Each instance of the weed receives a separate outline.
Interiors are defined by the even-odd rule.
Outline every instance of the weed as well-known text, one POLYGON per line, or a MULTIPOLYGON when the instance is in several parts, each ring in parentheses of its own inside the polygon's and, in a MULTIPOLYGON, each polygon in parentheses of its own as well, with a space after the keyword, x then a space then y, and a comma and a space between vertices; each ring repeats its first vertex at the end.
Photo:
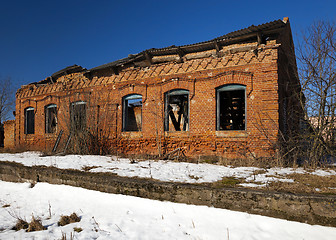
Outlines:
POLYGON ((214 183, 213 184, 214 186, 219 188, 222 187, 234 187, 238 184, 242 183, 243 181, 239 179, 232 177, 223 177, 221 180, 214 183))
POLYGON ((195 179, 196 181, 201 178, 199 177, 194 175, 190 175, 188 176, 192 179, 195 179))
POLYGON ((49 206, 48 212, 49 210, 49 220, 51 218, 52 214, 51 205, 49 201, 48 208, 49 206))
POLYGON ((18 219, 15 226, 11 229, 17 231, 18 231, 22 229, 27 229, 29 226, 29 224, 25 221, 22 219, 18 219))
POLYGON ((28 226, 27 232, 31 232, 36 231, 46 230, 46 227, 43 226, 41 220, 39 219, 35 219, 34 215, 33 217, 32 215, 32 219, 30 223, 29 224, 29 228, 28 226))
POLYGON ((286 176, 286 177, 294 180, 294 183, 278 182, 272 182, 268 185, 271 190, 298 193, 309 193, 330 194, 336 194, 336 189, 334 189, 336 180, 336 175, 328 176, 321 176, 310 174, 302 174, 294 173, 286 176), (319 188, 319 191, 315 190, 319 188))
POLYGON ((60 220, 58 222, 58 226, 64 226, 71 223, 78 222, 80 221, 80 219, 77 215, 76 213, 72 213, 70 216, 64 215, 65 216, 61 216, 60 220))
POLYGON ((139 162, 134 159, 130 159, 130 163, 133 164, 137 163, 139 162))
POLYGON ((207 156, 206 155, 204 156, 198 156, 197 162, 200 163, 216 164, 219 162, 219 157, 215 155, 211 155, 207 156))
POLYGON ((83 166, 82 169, 83 171, 87 172, 95 168, 98 168, 98 166, 83 166))
POLYGON ((117 228, 118 228, 120 232, 122 232, 121 228, 116 224, 115 224, 117 228))
POLYGON ((73 229, 74 231, 79 233, 79 232, 83 231, 83 229, 79 227, 74 227, 73 229))
POLYGON ((101 230, 98 223, 97 222, 94 217, 93 215, 92 219, 95 226, 94 225, 94 229, 97 233, 100 229, 101 230))
MULTIPOLYGON (((67 240, 67 238, 66 233, 63 233, 62 231, 62 236, 61 240, 67 240)), ((70 233, 70 239, 68 240, 73 240, 73 236, 74 237, 72 233, 70 233)))

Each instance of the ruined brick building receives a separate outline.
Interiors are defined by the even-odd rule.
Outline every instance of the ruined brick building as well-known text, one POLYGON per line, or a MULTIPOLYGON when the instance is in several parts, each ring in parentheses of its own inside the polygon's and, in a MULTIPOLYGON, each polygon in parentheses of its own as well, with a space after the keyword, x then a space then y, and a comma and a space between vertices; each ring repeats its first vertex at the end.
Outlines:
POLYGON ((41 81, 22 86, 16 94, 15 145, 40 150, 52 150, 59 136, 58 151, 64 148, 71 139, 71 135, 80 133, 87 129, 97 136, 97 141, 103 136, 110 146, 123 153, 139 153, 164 154, 181 146, 189 156, 208 155, 219 155, 230 158, 256 156, 268 156, 274 153, 274 145, 279 142, 280 136, 289 136, 299 125, 299 119, 292 114, 298 103, 294 95, 300 90, 291 31, 288 17, 284 19, 242 29, 205 42, 181 46, 172 46, 158 49, 153 48, 89 70, 76 65, 61 70, 41 81))

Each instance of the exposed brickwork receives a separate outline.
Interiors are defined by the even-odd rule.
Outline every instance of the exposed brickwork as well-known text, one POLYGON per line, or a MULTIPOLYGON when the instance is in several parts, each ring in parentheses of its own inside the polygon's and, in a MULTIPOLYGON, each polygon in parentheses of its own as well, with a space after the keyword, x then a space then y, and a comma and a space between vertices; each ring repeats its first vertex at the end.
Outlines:
POLYGON ((273 145, 278 141, 278 132, 280 127, 281 103, 279 92, 283 91, 279 81, 290 81, 284 79, 281 67, 292 68, 287 61, 279 62, 279 53, 291 55, 295 52, 285 47, 289 44, 282 36, 290 34, 290 29, 288 24, 277 37, 269 38, 265 44, 258 44, 256 40, 222 47, 221 51, 211 50, 187 54, 181 58, 177 55, 168 55, 173 60, 163 63, 154 63, 168 56, 156 56, 152 58, 152 64, 144 67, 129 67, 122 69, 116 75, 113 69, 107 68, 92 72, 80 72, 63 75, 53 81, 45 84, 30 84, 19 89, 16 96, 16 113, 15 144, 41 150, 50 150, 54 144, 60 129, 65 130, 59 146, 64 146, 69 132, 69 108, 71 103, 77 101, 87 101, 87 125, 92 128, 104 133, 111 140, 111 145, 116 146, 119 152, 136 153, 148 153, 157 154, 160 145, 163 152, 168 152, 178 147, 185 147, 187 155, 211 155, 215 154, 230 158, 234 157, 269 156, 274 153, 273 145), (240 84, 246 86, 246 130, 216 131, 216 88, 227 84, 240 84), (189 130, 184 132, 164 132, 164 99, 165 93, 174 89, 184 89, 189 91, 189 130), (130 94, 142 94, 142 132, 122 132, 123 113, 122 98, 130 94), (49 104, 57 104, 58 109, 57 132, 50 134, 45 133, 45 117, 44 108, 49 104), (24 110, 28 107, 35 107, 35 134, 24 134, 24 110))
POLYGON ((15 136, 14 138, 15 128, 15 121, 13 120, 9 120, 4 122, 4 147, 7 149, 13 149, 15 146, 15 141, 14 143, 15 136))

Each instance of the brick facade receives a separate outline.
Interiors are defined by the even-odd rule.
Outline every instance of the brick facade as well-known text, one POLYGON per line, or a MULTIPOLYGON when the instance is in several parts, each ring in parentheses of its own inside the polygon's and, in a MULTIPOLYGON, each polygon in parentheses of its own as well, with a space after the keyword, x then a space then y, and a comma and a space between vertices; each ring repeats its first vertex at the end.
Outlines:
POLYGON ((64 131, 60 141, 60 150, 66 144, 70 131, 71 104, 78 102, 86 102, 86 125, 91 131, 104 134, 109 140, 110 144, 122 153, 148 153, 153 154, 166 153, 179 147, 184 147, 186 154, 191 156, 206 155, 219 155, 230 158, 271 156, 274 152, 274 146, 278 141, 278 133, 289 124, 284 123, 284 109, 290 109, 289 104, 298 104, 293 101, 282 101, 285 95, 297 90, 298 82, 294 51, 292 44, 289 22, 285 19, 257 26, 257 31, 253 31, 253 27, 234 32, 233 36, 214 40, 214 44, 207 42, 185 46, 162 49, 150 49, 127 59, 118 61, 88 70, 77 67, 66 69, 40 82, 24 86, 16 93, 16 112, 15 145, 40 150, 50 150, 54 145, 60 130, 64 131), (216 88, 227 86, 245 86, 245 129, 235 130, 224 130, 217 127, 219 109, 216 88), (177 89, 188 90, 188 131, 165 131, 164 123, 167 114, 165 97, 168 92, 177 89), (123 124, 125 112, 123 99, 132 94, 142 95, 141 131, 125 131, 123 124), (57 121, 56 132, 46 134, 46 105, 57 104, 57 121), (34 109, 34 134, 27 134, 27 118, 25 109, 34 109))
POLYGON ((4 122, 4 148, 8 149, 12 149, 15 148, 15 135, 14 137, 15 129, 15 121, 13 120, 8 120, 4 122))

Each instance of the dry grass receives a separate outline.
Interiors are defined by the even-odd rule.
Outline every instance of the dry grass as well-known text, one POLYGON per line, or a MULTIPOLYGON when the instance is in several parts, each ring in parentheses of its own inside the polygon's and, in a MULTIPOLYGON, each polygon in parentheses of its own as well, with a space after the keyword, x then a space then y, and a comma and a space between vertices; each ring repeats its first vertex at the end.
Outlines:
POLYGON ((83 171, 88 172, 93 169, 96 168, 98 168, 98 166, 83 166, 82 169, 83 171))
POLYGON ((232 188, 236 186, 236 185, 244 182, 244 180, 243 179, 239 179, 232 177, 223 177, 221 180, 213 183, 213 186, 217 188, 228 187, 232 188))
POLYGON ((221 157, 220 158, 218 162, 220 165, 238 167, 254 167, 263 168, 282 167, 286 167, 284 162, 275 159, 270 157, 270 158, 265 157, 263 158, 239 158, 233 159, 221 157))
POLYGON ((39 219, 35 219, 35 218, 33 215, 31 222, 29 224, 29 228, 28 226, 27 232, 31 232, 36 231, 46 230, 46 227, 43 226, 41 220, 39 219))
MULTIPOLYGON (((61 240, 67 240, 67 236, 65 232, 64 234, 62 231, 62 236, 61 240)), ((74 235, 71 233, 70 232, 70 236, 69 240, 73 240, 74 239, 74 235)))
MULTIPOLYGON (((286 167, 286 164, 282 161, 273 157, 266 157, 260 158, 262 157, 256 158, 251 157, 233 158, 226 158, 221 156, 213 155, 200 155, 196 157, 189 157, 184 161, 191 163, 203 163, 216 164, 225 166, 240 167, 256 167, 263 168, 282 167, 286 167)), ((297 167, 292 165, 288 167, 297 167)))
POLYGON ((336 195, 336 175, 328 176, 319 176, 311 174, 302 174, 294 173, 286 176, 288 178, 294 180, 294 183, 280 182, 271 182, 268 187, 270 190, 286 192, 297 193, 312 193, 327 194, 331 194, 336 195))
POLYGON ((60 220, 58 222, 58 226, 64 226, 71 223, 79 222, 80 220, 80 219, 77 215, 76 213, 72 213, 70 216, 64 215, 65 216, 61 216, 60 220))
POLYGON ((14 225, 13 230, 18 231, 22 229, 27 229, 29 226, 29 224, 25 221, 22 219, 18 219, 15 226, 14 225))
POLYGON ((43 226, 41 220, 33 216, 31 222, 29 223, 24 220, 19 218, 16 223, 16 224, 12 229, 16 231, 18 231, 22 229, 26 229, 27 232, 31 232, 38 231, 46 230, 46 227, 43 226))
POLYGON ((73 229, 74 231, 79 233, 79 232, 83 231, 83 229, 79 227, 74 227, 73 229))

